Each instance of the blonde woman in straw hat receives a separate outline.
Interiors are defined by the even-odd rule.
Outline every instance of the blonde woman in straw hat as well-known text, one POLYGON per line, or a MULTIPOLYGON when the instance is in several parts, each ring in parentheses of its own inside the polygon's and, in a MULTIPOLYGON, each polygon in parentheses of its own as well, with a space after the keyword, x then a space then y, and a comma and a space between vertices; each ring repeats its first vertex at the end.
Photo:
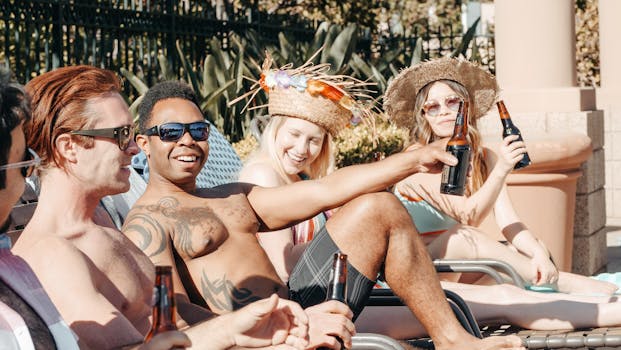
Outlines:
MULTIPOLYGON (((250 156, 239 175, 239 180, 267 187, 275 187, 309 179, 317 179, 325 176, 333 170, 335 149, 333 138, 350 123, 353 117, 351 109, 358 103, 347 93, 338 99, 348 100, 347 109, 339 103, 318 94, 314 96, 307 92, 298 88, 295 84, 308 84, 307 75, 289 75, 292 70, 270 70, 264 73, 263 84, 269 89, 269 102, 268 106, 270 118, 263 131, 259 149, 250 156), (290 88, 276 88, 278 78, 283 84, 288 84, 290 88)), ((292 268, 299 259, 306 246, 325 224, 331 212, 327 210, 310 219, 288 228, 274 232, 264 232, 257 234, 262 246, 266 251, 283 282, 288 282, 292 268)), ((325 75, 317 72, 323 72, 327 66, 312 66, 312 72, 326 89, 325 94, 346 92, 340 87, 347 86, 348 91, 359 88, 363 90, 366 84, 347 77, 325 75)), ((359 106, 355 112, 361 114, 368 112, 359 106)))
MULTIPOLYGON (((520 220, 510 202, 505 182, 507 176, 526 151, 525 144, 514 135, 505 137, 496 153, 483 148, 477 126, 477 119, 486 113, 497 100, 499 89, 494 76, 468 61, 451 58, 444 58, 422 63, 401 72, 392 82, 386 91, 384 107, 391 120, 410 131, 411 148, 415 148, 452 135, 455 120, 460 101, 470 101, 468 136, 471 147, 471 175, 468 180, 465 197, 440 194, 440 174, 414 174, 398 183, 395 188, 395 192, 411 214, 432 258, 450 258, 457 259, 490 258, 501 260, 511 264, 533 288, 565 292, 613 294, 617 288, 614 284, 598 281, 584 276, 558 271, 546 247, 520 220), (504 244, 495 240, 492 236, 475 228, 491 211, 508 242, 504 244)), ((470 282, 486 283, 482 280, 470 282)))
MULTIPOLYGON (((295 69, 290 65, 273 70, 269 55, 262 68, 261 78, 257 83, 257 89, 250 92, 246 96, 265 90, 269 95, 268 109, 270 120, 263 133, 260 150, 250 158, 240 175, 240 180, 272 188, 283 188, 291 196, 299 195, 294 187, 311 185, 319 191, 323 183, 328 184, 339 178, 338 185, 323 193, 322 197, 335 197, 341 191, 357 188, 358 197, 348 202, 342 201, 336 205, 340 207, 331 217, 321 212, 314 218, 292 227, 258 234, 261 243, 280 277, 295 294, 316 294, 315 303, 325 299, 325 287, 329 274, 324 273, 331 265, 332 254, 338 250, 348 255, 348 303, 353 312, 353 321, 359 315, 382 267, 395 292, 409 305, 408 313, 417 315, 421 321, 409 324, 410 335, 430 334, 437 349, 522 349, 517 337, 477 339, 472 337, 456 324, 452 312, 448 309, 434 271, 431 267, 423 246, 407 213, 393 195, 386 192, 372 193, 393 183, 406 176, 402 171, 439 171, 438 152, 446 155, 443 150, 445 143, 430 145, 417 152, 390 157, 379 164, 361 165, 331 172, 333 148, 331 139, 354 119, 363 118, 368 111, 356 98, 366 93, 366 84, 346 76, 333 76, 326 74, 328 66, 307 63, 295 69), (319 284, 324 292, 316 293, 303 285, 319 284), (420 157, 429 157, 422 167, 420 157)), ((273 207, 283 211, 294 211, 300 209, 284 205, 284 201, 273 198, 273 207)), ((313 206, 316 200, 309 196, 302 206, 313 206)), ((363 331, 373 331, 372 327, 363 326, 363 331)), ((309 316, 312 332, 314 316, 309 316)), ((322 206, 322 212, 335 206, 322 206)))

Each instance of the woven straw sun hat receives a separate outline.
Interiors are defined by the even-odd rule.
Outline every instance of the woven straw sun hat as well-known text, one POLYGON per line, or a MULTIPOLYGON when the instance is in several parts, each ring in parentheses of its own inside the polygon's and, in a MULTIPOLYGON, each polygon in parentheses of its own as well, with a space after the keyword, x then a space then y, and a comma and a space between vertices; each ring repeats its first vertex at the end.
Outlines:
POLYGON ((333 136, 336 136, 341 130, 347 126, 352 116, 352 112, 336 102, 318 94, 313 97, 307 90, 301 91, 292 87, 285 87, 275 86, 269 90, 268 114, 272 116, 282 116, 293 117, 303 119, 318 125, 322 127, 333 136))
POLYGON ((453 80, 464 86, 474 104, 472 109, 474 118, 478 118, 484 115, 493 105, 496 101, 499 93, 499 87, 495 78, 492 74, 468 61, 461 59, 447 57, 421 63, 400 72, 389 85, 384 96, 384 109, 391 120, 401 127, 405 127, 411 130, 414 126, 415 105, 416 97, 420 90, 428 84, 440 80, 453 80))
MULTIPOLYGON (((294 68, 292 63, 276 69, 272 68, 273 60, 270 54, 266 52, 266 57, 261 67, 261 76, 249 91, 229 103, 230 105, 249 97, 246 109, 259 91, 264 90, 268 95, 268 112, 270 116, 283 116, 303 119, 323 127, 328 133, 334 137, 350 123, 354 124, 362 120, 366 120, 371 114, 371 108, 363 103, 361 99, 372 100, 369 94, 368 86, 376 84, 361 81, 346 75, 335 75, 327 74, 331 67, 328 63, 314 65, 312 61, 321 51, 317 51, 309 60, 300 67, 294 68)), ((249 109, 261 108, 265 105, 261 105, 249 109)))

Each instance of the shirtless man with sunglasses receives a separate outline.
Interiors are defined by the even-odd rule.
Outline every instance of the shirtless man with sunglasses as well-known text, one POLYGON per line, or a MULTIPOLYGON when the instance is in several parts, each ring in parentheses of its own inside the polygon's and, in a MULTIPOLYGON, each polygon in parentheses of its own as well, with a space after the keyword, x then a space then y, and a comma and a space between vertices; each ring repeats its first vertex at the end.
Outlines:
MULTIPOLYGON (((138 152, 131 127, 132 119, 127 106, 120 94, 120 82, 113 72, 89 66, 63 67, 30 80, 26 87, 32 98, 32 119, 24 126, 28 144, 41 156, 41 164, 38 170, 41 186, 39 201, 33 217, 12 250, 29 263, 62 316, 79 337, 81 348, 106 349, 141 344, 151 325, 150 319, 155 269, 147 256, 113 226, 109 216, 99 215, 98 203, 102 197, 129 190, 129 165, 132 156, 138 152)), ((145 347, 161 349, 190 346, 194 348, 223 349, 234 347, 259 347, 274 346, 284 349, 303 349, 307 343, 307 317, 299 305, 271 294, 264 299, 234 313, 216 317, 206 309, 195 308, 195 314, 200 314, 204 322, 178 319, 184 333, 173 331, 156 335, 145 347), (188 328, 185 322, 195 324, 188 328)))
MULTIPOLYGON (((443 162, 452 164, 455 160, 444 151, 444 145, 438 144, 408 153, 402 153, 377 163, 343 168, 320 180, 301 181, 287 186, 265 188, 246 183, 232 183, 208 189, 196 189, 196 178, 209 154, 207 127, 202 134, 191 126, 202 125, 204 118, 195 95, 188 85, 178 82, 164 82, 152 87, 143 98, 138 110, 140 131, 135 140, 148 159, 150 175, 146 190, 130 211, 123 228, 127 236, 157 264, 174 265, 173 277, 176 290, 184 301, 190 299, 223 315, 274 292, 302 303, 309 318, 309 348, 324 346, 338 349, 337 336, 349 348, 355 329, 351 320, 365 305, 376 276, 383 266, 393 290, 405 301, 433 338, 436 349, 521 349, 519 337, 494 337, 481 340, 470 335, 460 326, 447 303, 430 259, 405 209, 392 194, 380 191, 399 179, 417 171, 439 170, 443 162), (328 221, 323 237, 316 236, 299 261, 318 265, 299 267, 300 276, 307 275, 309 284, 293 291, 283 284, 256 237, 257 231, 271 231, 288 226, 313 216, 323 210, 343 205, 328 221), (321 265, 330 264, 333 249, 339 249, 348 255, 351 264, 348 268, 349 306, 334 301, 324 302, 325 286, 314 280, 321 265)), ((291 276, 296 276, 297 265, 291 276)))

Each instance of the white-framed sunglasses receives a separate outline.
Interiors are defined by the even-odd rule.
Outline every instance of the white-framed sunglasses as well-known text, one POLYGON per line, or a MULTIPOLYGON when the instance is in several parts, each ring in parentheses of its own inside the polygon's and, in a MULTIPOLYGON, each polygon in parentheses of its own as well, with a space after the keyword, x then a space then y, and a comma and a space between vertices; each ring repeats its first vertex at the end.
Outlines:
POLYGON ((31 148, 27 148, 27 150, 25 153, 23 161, 1 165, 0 166, 0 170, 4 170, 16 168, 22 168, 21 171, 23 177, 30 177, 32 174, 36 166, 40 164, 41 160, 37 153, 33 150, 31 148))

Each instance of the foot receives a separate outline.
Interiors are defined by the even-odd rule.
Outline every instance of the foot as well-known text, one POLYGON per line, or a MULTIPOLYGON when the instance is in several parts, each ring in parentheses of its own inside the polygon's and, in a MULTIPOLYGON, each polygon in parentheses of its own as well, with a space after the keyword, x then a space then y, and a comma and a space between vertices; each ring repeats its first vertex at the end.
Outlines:
POLYGON ((618 286, 612 283, 603 281, 596 280, 592 278, 580 275, 563 272, 560 272, 559 277, 558 286, 559 292, 580 294, 599 295, 612 295, 618 290, 618 286))

